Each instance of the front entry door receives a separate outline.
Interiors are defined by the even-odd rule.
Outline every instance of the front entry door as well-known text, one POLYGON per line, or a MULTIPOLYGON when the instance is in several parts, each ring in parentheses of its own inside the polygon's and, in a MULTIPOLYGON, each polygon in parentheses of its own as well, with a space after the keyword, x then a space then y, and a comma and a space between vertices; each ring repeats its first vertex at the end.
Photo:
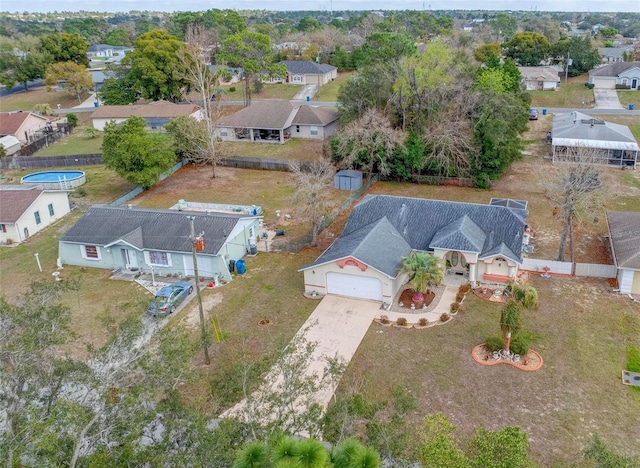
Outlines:
POLYGON ((638 86, 638 80, 635 78, 632 80, 631 89, 636 89, 638 86))
POLYGON ((136 252, 134 250, 128 249, 124 249, 123 251, 122 249, 123 260, 125 264, 125 268, 129 269, 138 268, 138 264, 136 252))

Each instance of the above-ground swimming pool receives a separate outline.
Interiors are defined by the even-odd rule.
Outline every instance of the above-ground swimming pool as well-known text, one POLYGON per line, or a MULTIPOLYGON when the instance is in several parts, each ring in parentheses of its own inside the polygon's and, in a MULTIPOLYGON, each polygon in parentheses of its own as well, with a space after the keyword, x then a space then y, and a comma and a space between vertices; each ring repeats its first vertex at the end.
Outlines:
POLYGON ((61 170, 57 171, 45 171, 29 174, 21 178, 21 184, 37 185, 40 186, 44 189, 54 190, 69 189, 82 185, 86 182, 85 173, 82 171, 68 170, 61 170))

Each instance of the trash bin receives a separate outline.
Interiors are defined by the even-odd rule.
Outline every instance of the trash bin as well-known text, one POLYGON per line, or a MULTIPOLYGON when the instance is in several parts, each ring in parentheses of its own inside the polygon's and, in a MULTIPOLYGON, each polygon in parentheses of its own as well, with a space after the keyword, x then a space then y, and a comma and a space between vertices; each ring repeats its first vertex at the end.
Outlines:
POLYGON ((634 111, 634 104, 630 104, 632 103, 628 104, 628 110, 632 111, 633 109, 634 111))
POLYGON ((235 267, 236 263, 235 260, 230 260, 229 263, 229 271, 230 273, 234 273, 235 271, 235 267))
POLYGON ((99 102, 98 101, 94 101, 94 107, 98 107, 99 106, 99 102))
POLYGON ((239 275, 243 275, 246 271, 246 267, 245 262, 243 259, 241 259, 236 262, 236 266, 237 272, 239 275))
POLYGON ((548 109, 544 108, 543 107, 542 112, 543 115, 547 115, 547 110, 548 109))
POLYGON ((310 101, 310 96, 306 96, 306 101, 310 101))

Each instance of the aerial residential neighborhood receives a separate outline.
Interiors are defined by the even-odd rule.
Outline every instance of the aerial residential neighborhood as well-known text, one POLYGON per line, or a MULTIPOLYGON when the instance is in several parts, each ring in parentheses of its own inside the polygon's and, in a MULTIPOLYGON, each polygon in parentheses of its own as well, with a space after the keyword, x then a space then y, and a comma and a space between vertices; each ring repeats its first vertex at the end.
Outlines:
POLYGON ((640 13, 620 0, 605 14, 586 4, 578 11, 439 9, 372 4, 368 10, 339 10, 336 1, 315 11, 249 10, 243 1, 232 9, 172 11, 80 11, 64 2, 58 7, 0 15, 0 437, 0 458, 9 466, 415 467, 640 466, 640 172, 640 13))

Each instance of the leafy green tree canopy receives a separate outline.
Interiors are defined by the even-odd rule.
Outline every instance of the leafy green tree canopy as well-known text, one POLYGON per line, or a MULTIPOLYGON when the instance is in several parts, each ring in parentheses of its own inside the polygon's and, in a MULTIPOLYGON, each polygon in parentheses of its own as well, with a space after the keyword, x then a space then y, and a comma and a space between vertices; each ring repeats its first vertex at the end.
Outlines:
POLYGON ((549 56, 550 44, 546 37, 541 34, 533 32, 524 32, 516 34, 508 41, 502 45, 505 56, 512 58, 518 64, 522 66, 537 66, 549 56))
POLYGON ((130 182, 148 188, 158 181, 158 177, 164 172, 171 168, 175 161, 175 154, 172 148, 170 139, 164 134, 147 134, 145 130, 146 123, 144 119, 139 117, 131 117, 120 126, 113 121, 106 124, 104 132, 104 138, 102 147, 103 155, 103 160, 106 166, 110 168, 130 182))
POLYGON ((137 38, 134 44, 134 50, 126 55, 122 62, 126 66, 130 67, 127 77, 134 89, 138 90, 145 99, 150 99, 155 101, 164 99, 174 102, 179 101, 182 97, 183 93, 189 89, 189 84, 185 77, 185 69, 178 57, 186 55, 185 44, 163 30, 155 30, 144 34, 137 38))
POLYGON ((53 90, 55 86, 60 86, 65 92, 76 97, 82 103, 82 94, 93 89, 93 80, 90 74, 87 70, 85 66, 77 64, 71 61, 63 62, 54 63, 48 66, 46 71, 45 82, 48 91, 53 90))
POLYGON ((28 91, 28 81, 44 78, 46 66, 51 62, 51 58, 47 53, 42 51, 39 40, 31 36, 26 36, 20 39, 15 40, 4 38, 0 39, 0 82, 6 86, 11 87, 17 83, 23 84, 28 91))
POLYGON ((140 98, 140 94, 136 88, 133 79, 129 74, 127 69, 119 65, 109 64, 104 72, 105 78, 103 84, 97 93, 101 101, 107 105, 124 105, 134 103, 140 98))
POLYGON ((45 36, 40 39, 42 50, 48 53, 52 58, 53 62, 63 62, 72 61, 79 65, 89 66, 87 54, 89 43, 83 37, 76 33, 57 33, 45 36))
POLYGON ((364 44, 353 51, 355 65, 358 69, 367 65, 375 63, 387 63, 398 60, 403 56, 410 56, 417 53, 417 47, 412 39, 408 36, 400 33, 380 32, 375 32, 367 36, 364 44))
POLYGON ((496 43, 488 43, 480 46, 474 50, 474 56, 478 62, 485 63, 488 61, 491 56, 500 57, 502 50, 500 44, 496 43))

